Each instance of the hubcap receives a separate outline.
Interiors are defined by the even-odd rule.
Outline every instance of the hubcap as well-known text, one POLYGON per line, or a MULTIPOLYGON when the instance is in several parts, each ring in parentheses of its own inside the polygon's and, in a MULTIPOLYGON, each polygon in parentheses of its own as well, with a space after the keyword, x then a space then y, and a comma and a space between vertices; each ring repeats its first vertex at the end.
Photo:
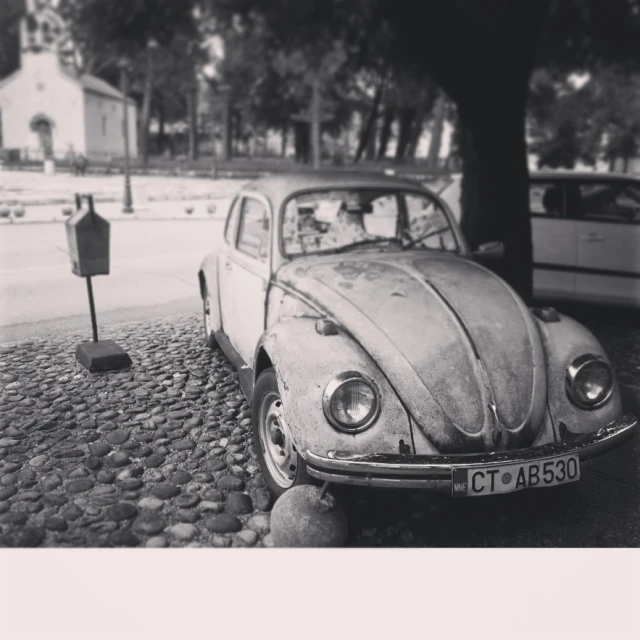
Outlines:
POLYGON ((277 392, 272 391, 262 396, 259 413, 259 430, 260 442, 266 465, 271 476, 278 485, 283 488, 288 488, 292 486, 295 479, 297 468, 297 453, 294 446, 290 431, 286 423, 282 409, 282 402, 277 392))

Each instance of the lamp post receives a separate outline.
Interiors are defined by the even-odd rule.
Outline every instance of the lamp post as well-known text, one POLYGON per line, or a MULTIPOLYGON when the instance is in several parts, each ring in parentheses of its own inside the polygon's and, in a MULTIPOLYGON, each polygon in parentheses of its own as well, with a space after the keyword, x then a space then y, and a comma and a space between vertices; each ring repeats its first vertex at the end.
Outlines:
POLYGON ((232 143, 231 120, 230 98, 231 86, 223 82, 218 89, 222 105, 222 123, 223 133, 222 156, 222 161, 230 161, 232 154, 232 143))
POLYGON ((125 175, 123 206, 122 213, 133 213, 133 207, 130 178, 129 138, 128 80, 128 75, 129 61, 123 58, 120 62, 119 66, 120 70, 121 92, 123 96, 123 117, 124 151, 124 177, 125 175))

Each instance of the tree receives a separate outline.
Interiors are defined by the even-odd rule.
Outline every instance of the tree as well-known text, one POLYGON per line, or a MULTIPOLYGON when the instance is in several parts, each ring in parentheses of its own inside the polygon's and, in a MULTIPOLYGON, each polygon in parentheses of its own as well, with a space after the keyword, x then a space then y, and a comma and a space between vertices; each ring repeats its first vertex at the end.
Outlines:
POLYGON ((20 49, 19 34, 19 30, 20 20, 25 12, 24 0, 2 0, 3 7, 0 11, 0 80, 17 70, 19 63, 19 53, 20 49))
POLYGON ((431 171, 438 169, 438 162, 447 111, 447 99, 443 92, 439 89, 434 108, 434 113, 431 132, 431 137, 427 160, 427 166, 431 171))
POLYGON ((265 45, 274 70, 281 80, 281 86, 294 91, 298 99, 304 97, 305 106, 300 113, 295 114, 299 131, 304 130, 304 122, 309 122, 311 133, 311 148, 314 166, 320 166, 321 154, 321 129, 323 122, 333 119, 331 93, 335 94, 339 101, 343 100, 339 87, 347 69, 353 70, 352 62, 357 52, 351 45, 354 40, 351 32, 358 21, 358 5, 350 0, 276 0, 266 3, 255 0, 211 0, 212 11, 228 23, 240 21, 243 29, 250 31, 258 25, 263 32, 265 45))
MULTIPOLYGON (((125 3, 118 0, 62 0, 60 7, 61 13, 69 22, 73 41, 80 50, 84 68, 88 72, 99 73, 112 82, 117 78, 118 63, 124 57, 132 63, 134 83, 142 95, 142 110, 140 126, 140 146, 143 163, 147 163, 149 151, 148 138, 158 55, 163 56, 179 39, 187 43, 198 39, 191 0, 131 0, 125 3)), ((189 59, 189 48, 182 52, 182 59, 189 59)), ((175 74, 175 78, 184 78, 184 74, 175 74)))
POLYGON ((549 5, 546 0, 490 0, 480 3, 464 0, 435 0, 429 4, 431 29, 425 35, 424 24, 414 8, 385 0, 377 2, 377 18, 387 21, 395 35, 389 46, 389 55, 421 66, 455 102, 462 132, 461 151, 464 167, 462 197, 463 231, 472 248, 488 240, 503 240, 506 248, 501 273, 527 301, 532 296, 532 253, 531 230, 528 212, 528 178, 524 123, 529 77, 535 61, 538 44, 549 5), (454 45, 463 41, 464 47, 454 45))
POLYGON ((577 84, 571 75, 560 72, 551 72, 546 69, 535 72, 532 80, 528 106, 529 136, 533 139, 529 149, 538 155, 538 166, 573 168, 578 161, 592 165, 600 158, 607 160, 613 165, 618 157, 627 159, 634 154, 635 132, 640 124, 640 83, 637 75, 631 75, 615 66, 598 65, 577 84))

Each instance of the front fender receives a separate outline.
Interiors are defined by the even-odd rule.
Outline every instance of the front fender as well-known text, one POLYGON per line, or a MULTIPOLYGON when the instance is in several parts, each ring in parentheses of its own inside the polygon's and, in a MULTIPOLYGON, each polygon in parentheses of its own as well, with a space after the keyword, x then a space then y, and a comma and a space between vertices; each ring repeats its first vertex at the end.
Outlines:
POLYGON ((286 320, 275 325, 264 334, 257 349, 258 359, 265 351, 275 370, 279 388, 283 401, 284 413, 298 450, 304 457, 308 450, 320 455, 326 455, 331 449, 357 453, 398 453, 402 450, 400 442, 413 448, 408 415, 393 389, 376 364, 350 336, 340 329, 338 335, 320 335, 315 329, 316 319, 296 318, 286 320), (375 423, 365 431, 352 435, 341 432, 332 427, 324 415, 322 402, 324 390, 333 377, 345 371, 359 371, 374 380, 380 392, 381 412, 375 423))
POLYGON ((222 328, 219 291, 218 288, 218 253, 210 253, 202 260, 198 274, 201 298, 204 297, 204 290, 206 286, 211 302, 210 315, 211 325, 214 331, 220 331, 222 328))
POLYGON ((560 321, 547 323, 536 318, 546 355, 548 370, 547 376, 548 386, 548 401, 552 419, 557 428, 560 422, 564 423, 570 432, 579 433, 588 433, 597 431, 602 427, 618 419, 623 414, 620 392, 617 380, 611 399, 599 409, 585 410, 574 405, 568 397, 565 388, 565 377, 568 366, 578 356, 589 353, 598 355, 611 364, 603 348, 593 334, 579 323, 564 315, 560 315, 560 321))

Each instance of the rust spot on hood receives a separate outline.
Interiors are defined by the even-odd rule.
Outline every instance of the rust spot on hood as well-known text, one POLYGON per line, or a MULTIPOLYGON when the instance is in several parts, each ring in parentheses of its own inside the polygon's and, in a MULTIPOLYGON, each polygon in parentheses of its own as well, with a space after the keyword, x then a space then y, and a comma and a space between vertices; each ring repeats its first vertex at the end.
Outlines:
POLYGON ((378 263, 372 262, 341 262, 333 267, 334 271, 347 280, 353 281, 362 276, 369 281, 376 280, 384 276, 384 267, 378 263))

